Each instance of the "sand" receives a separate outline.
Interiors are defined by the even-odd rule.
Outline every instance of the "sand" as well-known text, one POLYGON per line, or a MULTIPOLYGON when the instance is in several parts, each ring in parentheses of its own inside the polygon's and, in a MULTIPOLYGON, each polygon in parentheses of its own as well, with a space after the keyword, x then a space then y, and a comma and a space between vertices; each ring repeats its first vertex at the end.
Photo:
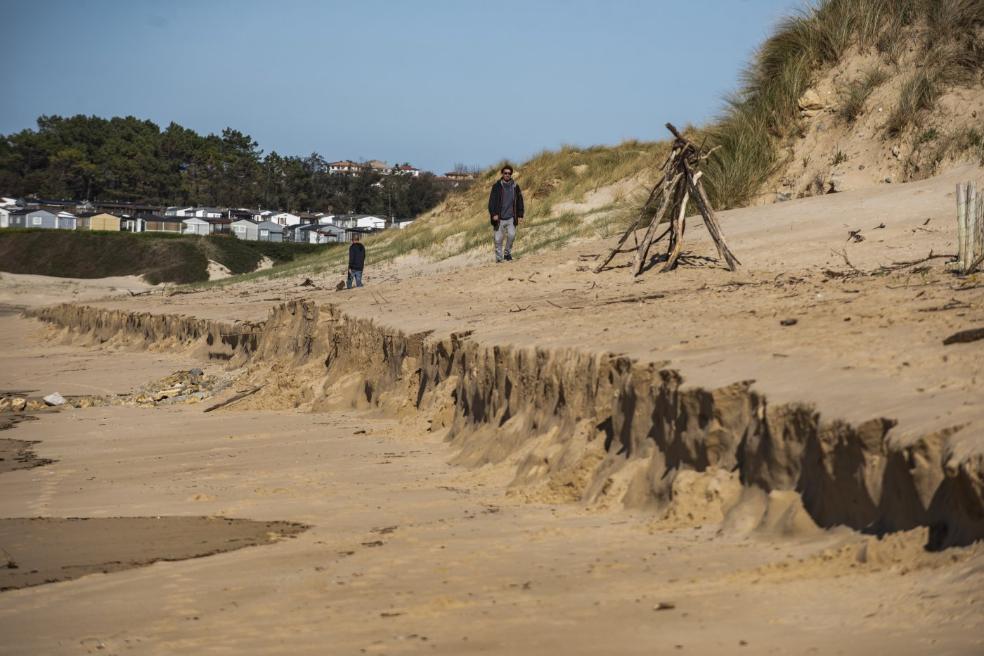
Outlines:
MULTIPOLYGON (((121 392, 196 362, 208 371, 242 372, 241 389, 264 386, 242 402, 205 414, 200 406, 102 407, 43 413, 37 420, 18 423, 4 437, 31 443, 36 456, 52 463, 0 474, 0 518, 189 518, 175 525, 186 550, 176 558, 212 551, 187 546, 208 533, 195 524, 205 517, 305 524, 294 538, 201 558, 167 561, 167 556, 121 557, 113 551, 124 532, 106 529, 87 549, 131 564, 166 561, 0 593, 0 628, 6 653, 974 653, 984 650, 984 547, 981 542, 931 552, 925 526, 889 533, 882 540, 843 527, 819 528, 795 491, 742 486, 734 471, 713 467, 673 472, 670 498, 625 504, 626 481, 647 462, 618 453, 619 441, 581 423, 571 434, 530 433, 523 438, 530 416, 473 415, 500 425, 468 424, 441 403, 438 389, 417 404, 397 402, 414 370, 394 370, 372 349, 418 349, 420 342, 456 334, 477 352, 540 347, 545 367, 580 363, 581 354, 623 353, 636 366, 672 367, 684 378, 682 389, 709 389, 754 380, 749 389, 768 397, 770 406, 793 401, 813 404, 830 421, 861 422, 890 417, 889 442, 900 443, 943 430, 941 441, 967 462, 981 450, 983 350, 976 344, 943 346, 948 333, 984 324, 979 278, 955 279, 938 259, 886 275, 855 275, 903 260, 953 250, 952 206, 955 181, 982 171, 965 169, 944 178, 722 213, 729 244, 745 265, 737 275, 701 260, 668 275, 651 272, 634 282, 623 267, 596 276, 588 271, 604 243, 577 243, 557 252, 525 256, 510 265, 472 264, 453 271, 431 266, 372 267, 371 254, 365 289, 334 293, 335 271, 301 288, 301 278, 258 282, 180 296, 124 297, 90 302, 94 307, 232 322, 266 319, 272 305, 301 298, 309 302, 282 310, 272 326, 282 334, 261 339, 247 360, 241 344, 233 355, 215 345, 169 342, 165 349, 128 334, 103 341, 11 315, 0 318, 1 389, 70 389, 87 386, 121 392), (330 325, 356 326, 361 332, 330 332, 330 325), (848 230, 862 229, 865 240, 848 242, 848 230), (228 359, 199 360, 214 351, 228 359)), ((693 256, 713 255, 700 228, 687 231, 693 256)), ((475 379, 457 388, 479 396, 485 364, 474 359, 475 379)), ((503 354, 502 372, 528 388, 503 354)), ((928 454, 912 450, 913 468, 928 454)))
MULTIPOLYGON (((865 538, 832 531, 807 540, 721 535, 714 525, 667 530, 642 513, 593 512, 574 505, 531 504, 504 492, 504 471, 492 467, 474 471, 448 466, 446 446, 437 439, 408 436, 397 423, 349 413, 318 415, 272 412, 205 415, 194 409, 149 410, 113 408, 67 411, 30 424, 26 437, 44 437, 39 453, 59 460, 51 466, 0 476, 0 514, 39 516, 213 516, 301 522, 312 527, 294 539, 204 558, 166 563, 0 593, 0 623, 7 653, 226 651, 240 653, 417 653, 650 653, 681 648, 698 653, 731 653, 744 646, 757 653, 926 653, 973 653, 981 648, 980 548, 922 555, 920 536, 908 536, 909 551, 929 560, 919 565, 902 549, 893 548, 882 562, 857 562, 865 538)), ((107 555, 123 534, 107 530, 107 555)), ((186 523, 194 539, 208 537, 186 523)))

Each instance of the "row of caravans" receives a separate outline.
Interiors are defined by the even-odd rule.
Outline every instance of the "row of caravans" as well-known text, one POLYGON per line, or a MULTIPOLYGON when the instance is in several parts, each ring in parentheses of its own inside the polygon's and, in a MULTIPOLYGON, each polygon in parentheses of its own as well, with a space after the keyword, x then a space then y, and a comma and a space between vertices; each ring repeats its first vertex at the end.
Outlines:
MULTIPOLYGON (((14 209, 0 208, 0 228, 24 228, 103 231, 158 232, 195 235, 228 234, 249 241, 289 241, 318 244, 348 241, 353 233, 369 233, 385 227, 384 219, 362 215, 350 215, 324 218, 317 222, 306 222, 288 226, 272 221, 257 221, 246 219, 232 221, 227 218, 184 218, 177 216, 149 215, 138 217, 118 216, 107 213, 79 217, 67 212, 54 212, 44 209, 14 209)), ((410 222, 400 222, 397 227, 406 227, 410 222)))

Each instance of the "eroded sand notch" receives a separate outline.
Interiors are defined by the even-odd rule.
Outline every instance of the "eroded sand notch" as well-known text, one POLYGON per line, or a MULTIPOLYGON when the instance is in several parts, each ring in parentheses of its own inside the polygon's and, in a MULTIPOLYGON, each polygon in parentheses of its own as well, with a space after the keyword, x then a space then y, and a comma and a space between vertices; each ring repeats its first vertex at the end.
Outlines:
MULTIPOLYGON (((736 513, 757 513, 756 522, 777 521, 769 501, 795 495, 799 508, 821 527, 843 525, 877 534, 923 526, 930 526, 929 548, 968 544, 984 537, 984 458, 955 454, 949 440, 956 426, 905 440, 894 435, 895 421, 879 416, 857 425, 822 417, 809 403, 772 404, 746 381, 715 389, 689 388, 679 372, 620 356, 561 349, 529 349, 480 344, 468 332, 439 337, 426 333, 408 335, 342 314, 335 306, 296 301, 274 308, 265 323, 252 325, 250 339, 225 346, 233 359, 245 363, 243 382, 264 388, 236 405, 250 408, 305 407, 317 411, 356 406, 427 423, 432 430, 443 431, 456 450, 455 462, 467 466, 515 461, 515 487, 558 498, 588 502, 616 501, 627 506, 663 509, 672 503, 676 478, 688 472, 737 477, 743 491, 734 502, 736 513)), ((36 312, 37 317, 80 333, 146 345, 148 333, 162 338, 177 335, 188 345, 206 345, 229 326, 190 318, 128 313, 85 307, 61 306, 36 312)), ((797 516, 794 508, 783 511, 790 522, 797 516)))

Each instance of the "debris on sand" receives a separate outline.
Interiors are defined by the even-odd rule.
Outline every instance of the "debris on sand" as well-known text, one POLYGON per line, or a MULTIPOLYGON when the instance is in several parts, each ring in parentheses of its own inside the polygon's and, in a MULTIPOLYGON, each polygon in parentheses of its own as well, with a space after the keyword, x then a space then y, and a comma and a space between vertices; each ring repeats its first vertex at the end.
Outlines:
POLYGON ((0 396, 0 413, 13 413, 30 412, 68 405, 75 408, 84 408, 110 406, 153 406, 171 404, 185 404, 198 403, 212 397, 231 385, 230 379, 205 374, 202 369, 194 368, 189 370, 178 371, 164 378, 139 388, 132 393, 109 395, 96 395, 64 396, 57 392, 47 395, 43 399, 9 395, 0 396))
POLYGON ((211 397, 228 387, 231 381, 219 378, 214 375, 207 375, 199 368, 177 371, 169 376, 154 382, 139 389, 131 397, 131 402, 124 404, 149 405, 158 405, 188 403, 197 403, 211 397))

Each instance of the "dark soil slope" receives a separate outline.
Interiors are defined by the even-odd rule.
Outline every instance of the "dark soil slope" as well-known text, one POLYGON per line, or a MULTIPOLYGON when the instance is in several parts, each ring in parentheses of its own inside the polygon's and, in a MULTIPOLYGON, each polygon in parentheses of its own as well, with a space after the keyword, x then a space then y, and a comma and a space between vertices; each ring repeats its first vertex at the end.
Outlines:
POLYGON ((74 278, 95 278, 129 275, 142 275, 147 281, 155 284, 162 282, 188 283, 208 280, 208 260, 218 261, 237 274, 254 270, 265 255, 277 263, 288 262, 301 255, 315 252, 323 247, 308 244, 248 242, 225 236, 198 237, 194 236, 40 230, 0 230, 0 271, 74 278))

